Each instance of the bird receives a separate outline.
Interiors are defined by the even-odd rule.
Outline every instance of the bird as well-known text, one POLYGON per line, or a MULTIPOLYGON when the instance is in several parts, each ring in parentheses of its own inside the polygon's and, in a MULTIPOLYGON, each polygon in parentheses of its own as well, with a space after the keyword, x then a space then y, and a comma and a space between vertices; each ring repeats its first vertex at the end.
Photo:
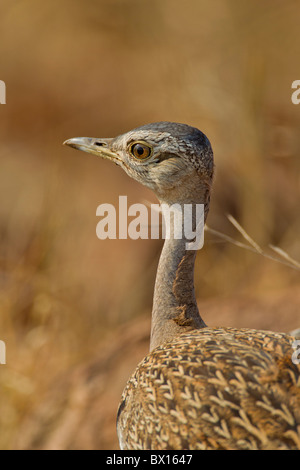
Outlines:
MULTIPOLYGON (((181 237, 171 236, 165 239, 158 265, 154 290, 149 353, 138 365, 126 384, 117 413, 117 432, 120 448, 124 450, 246 450, 300 449, 300 366, 293 359, 295 338, 285 333, 243 328, 207 326, 197 307, 194 283, 194 266, 198 249, 189 249, 188 240, 183 230, 181 237)), ((194 208, 199 205, 204 208, 204 223, 208 214, 214 174, 214 160, 212 146, 206 135, 196 128, 186 124, 163 121, 141 126, 114 138, 75 137, 63 142, 69 146, 109 160, 121 167, 130 177, 153 191, 161 204, 171 207, 176 203, 182 209, 188 204, 193 208, 192 223, 195 229, 196 221, 194 208)), ((169 222, 171 230, 175 227, 174 216, 169 222)))

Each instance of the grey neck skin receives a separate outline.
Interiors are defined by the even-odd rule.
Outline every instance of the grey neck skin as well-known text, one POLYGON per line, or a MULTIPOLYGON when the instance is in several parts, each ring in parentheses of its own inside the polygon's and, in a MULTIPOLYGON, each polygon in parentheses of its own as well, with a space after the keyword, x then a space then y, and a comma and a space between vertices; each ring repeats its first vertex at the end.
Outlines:
MULTIPOLYGON (((187 250, 186 245, 189 241, 184 236, 180 239, 176 239, 172 236, 174 228, 174 218, 171 218, 171 225, 170 229, 171 237, 165 240, 158 267, 155 286, 152 315, 150 351, 165 342, 182 333, 192 330, 202 328, 206 326, 199 313, 194 290, 194 265, 197 251, 193 250, 187 250)), ((195 227, 195 220, 193 220, 193 227, 195 227)))

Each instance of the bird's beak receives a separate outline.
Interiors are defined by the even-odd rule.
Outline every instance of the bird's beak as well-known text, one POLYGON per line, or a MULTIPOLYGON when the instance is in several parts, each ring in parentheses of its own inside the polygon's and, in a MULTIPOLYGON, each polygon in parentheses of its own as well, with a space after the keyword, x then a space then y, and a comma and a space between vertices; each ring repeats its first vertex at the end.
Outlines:
POLYGON ((80 137, 77 137, 66 140, 63 144, 88 153, 108 159, 116 163, 120 162, 121 160, 118 154, 117 154, 110 149, 110 144, 113 139, 109 138, 104 138, 100 139, 98 138, 80 137))

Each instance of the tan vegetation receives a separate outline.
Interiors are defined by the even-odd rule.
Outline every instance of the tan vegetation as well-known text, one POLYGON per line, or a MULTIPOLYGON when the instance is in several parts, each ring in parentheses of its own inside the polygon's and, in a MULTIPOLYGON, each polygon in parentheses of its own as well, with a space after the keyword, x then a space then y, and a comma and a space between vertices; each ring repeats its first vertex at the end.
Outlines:
MULTIPOLYGON (((299 78, 299 5, 296 1, 194 0, 185 3, 178 0, 105 0, 85 2, 78 0, 12 1, 2 0, 0 7, 0 26, 1 79, 7 84, 6 105, 1 105, 0 150, 0 340, 6 341, 7 365, 0 365, 0 448, 117 448, 114 421, 118 398, 131 370, 146 351, 154 280, 161 242, 153 240, 115 240, 99 241, 96 237, 96 207, 103 202, 117 204, 119 195, 127 195, 129 203, 155 200, 150 192, 130 179, 118 168, 109 163, 63 147, 63 140, 76 136, 111 137, 148 122, 164 120, 183 122, 198 127, 208 135, 215 151, 216 174, 208 226, 245 244, 245 238, 227 218, 230 213, 247 234, 265 253, 282 258, 282 250, 299 263, 300 107, 291 103, 291 83, 299 78)), ((208 231, 204 248, 198 256, 196 278, 197 295, 207 324, 289 331, 300 326, 299 271, 255 252, 246 250, 208 231)))

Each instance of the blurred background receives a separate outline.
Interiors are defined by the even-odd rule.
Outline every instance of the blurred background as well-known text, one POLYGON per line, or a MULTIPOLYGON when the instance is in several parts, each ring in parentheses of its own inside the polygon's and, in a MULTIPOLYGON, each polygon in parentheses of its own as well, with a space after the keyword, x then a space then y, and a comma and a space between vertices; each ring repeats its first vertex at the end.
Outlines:
MULTIPOLYGON (((162 244, 161 240, 98 240, 96 236, 96 207, 103 202, 118 205, 118 195, 128 195, 128 204, 147 201, 156 202, 152 193, 127 177, 121 169, 97 158, 62 146, 64 140, 77 136, 112 137, 146 123, 164 120, 183 122, 200 128, 211 140, 215 153, 216 175, 208 226, 239 241, 246 242, 228 220, 227 214, 234 216, 248 234, 269 254, 271 243, 299 261, 300 107, 291 103, 292 82, 300 78, 299 2, 295 0, 214 0, 151 0, 0 0, 0 79, 7 83, 6 105, 0 105, 0 339, 6 342, 7 365, 0 365, 0 448, 82 448, 117 449, 115 418, 120 395, 130 373, 148 350, 151 307, 156 268, 162 244)), ((288 331, 300 326, 299 270, 238 247, 211 233, 206 233, 205 248, 198 255, 196 270, 196 290, 200 309, 207 324, 288 331)))

